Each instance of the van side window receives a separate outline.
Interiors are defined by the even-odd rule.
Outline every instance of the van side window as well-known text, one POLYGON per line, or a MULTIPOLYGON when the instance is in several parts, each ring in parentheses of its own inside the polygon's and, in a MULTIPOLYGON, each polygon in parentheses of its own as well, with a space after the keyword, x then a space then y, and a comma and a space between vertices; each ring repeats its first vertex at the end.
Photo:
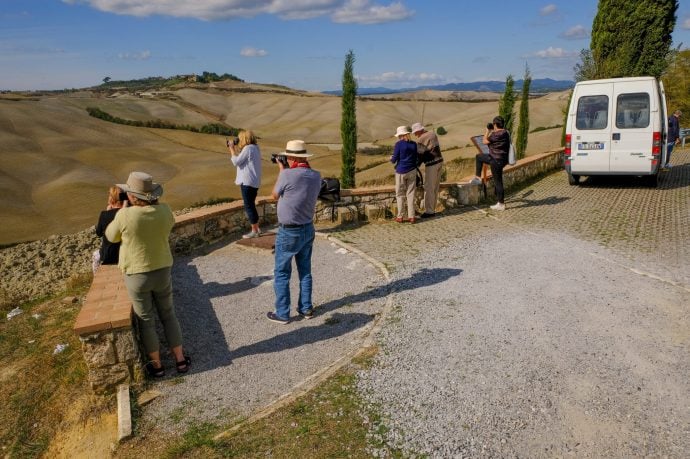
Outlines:
POLYGON ((609 98, 605 95, 598 95, 596 96, 584 96, 579 99, 577 108, 576 121, 576 129, 583 130, 606 129, 608 122, 608 114, 609 98))
POLYGON ((650 97, 648 93, 632 93, 628 94, 620 94, 617 99, 616 114, 616 127, 621 129, 640 128, 645 128, 649 126, 650 120, 650 97))

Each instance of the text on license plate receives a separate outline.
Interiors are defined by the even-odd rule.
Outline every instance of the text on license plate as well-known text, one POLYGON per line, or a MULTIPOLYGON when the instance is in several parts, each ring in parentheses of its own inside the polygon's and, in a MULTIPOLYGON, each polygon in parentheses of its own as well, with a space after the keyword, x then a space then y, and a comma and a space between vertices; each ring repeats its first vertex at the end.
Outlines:
POLYGON ((578 143, 577 146, 578 150, 603 150, 604 148, 604 143, 602 142, 581 142, 583 143, 578 143))

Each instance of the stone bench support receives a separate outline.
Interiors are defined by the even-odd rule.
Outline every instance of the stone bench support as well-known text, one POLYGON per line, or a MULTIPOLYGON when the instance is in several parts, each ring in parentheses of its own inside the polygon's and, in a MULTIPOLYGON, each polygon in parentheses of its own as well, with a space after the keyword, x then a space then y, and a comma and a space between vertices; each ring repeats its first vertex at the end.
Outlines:
POLYGON ((135 332, 131 302, 128 297, 121 271, 114 265, 103 265, 96 272, 91 286, 84 300, 82 308, 76 319, 74 330, 80 339, 85 360, 89 369, 88 379, 93 390, 97 393, 115 392, 118 384, 134 384, 142 380, 141 367, 141 356, 135 332))

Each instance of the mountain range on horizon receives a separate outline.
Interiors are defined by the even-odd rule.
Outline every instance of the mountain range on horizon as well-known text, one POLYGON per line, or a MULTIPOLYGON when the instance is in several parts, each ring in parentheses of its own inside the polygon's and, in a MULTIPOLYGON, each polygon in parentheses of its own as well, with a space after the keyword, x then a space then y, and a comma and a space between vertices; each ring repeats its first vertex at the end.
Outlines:
MULTIPOLYGON (((462 83, 452 83, 441 85, 428 85, 409 88, 393 89, 384 87, 358 88, 357 93, 359 95, 391 94, 411 92, 425 90, 450 91, 471 91, 494 92, 503 92, 505 89, 505 81, 490 80, 462 83)), ((575 82, 570 80, 555 80, 548 78, 532 80, 530 87, 530 92, 544 93, 548 92, 568 90, 574 87, 575 82)), ((323 91, 324 94, 337 95, 341 95, 343 90, 332 90, 328 91, 323 91)), ((523 83, 523 79, 515 81, 515 91, 521 90, 523 83)))

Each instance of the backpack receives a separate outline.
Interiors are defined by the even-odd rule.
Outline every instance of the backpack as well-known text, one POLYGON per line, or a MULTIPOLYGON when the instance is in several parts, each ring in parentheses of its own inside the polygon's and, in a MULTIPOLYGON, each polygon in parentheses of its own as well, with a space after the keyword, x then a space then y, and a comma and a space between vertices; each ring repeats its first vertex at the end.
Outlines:
POLYGON ((336 202, 340 201, 340 181, 336 178, 322 178, 321 183, 320 192, 319 190, 318 198, 324 201, 331 202, 336 202))

